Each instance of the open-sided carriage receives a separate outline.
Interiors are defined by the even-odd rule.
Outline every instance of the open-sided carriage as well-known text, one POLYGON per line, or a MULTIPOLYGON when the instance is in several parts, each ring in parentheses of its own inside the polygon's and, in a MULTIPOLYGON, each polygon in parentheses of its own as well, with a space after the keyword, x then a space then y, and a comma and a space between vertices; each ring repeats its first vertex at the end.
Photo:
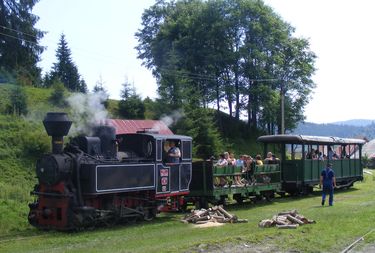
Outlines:
POLYGON ((208 203, 217 204, 225 203, 229 199, 233 199, 240 203, 241 203, 246 199, 258 200, 264 197, 269 199, 273 197, 275 193, 280 191, 281 187, 280 178, 280 164, 255 165, 254 162, 250 171, 243 172, 242 168, 240 167, 230 165, 222 167, 214 166, 214 161, 199 161, 193 163, 192 178, 189 195, 185 198, 186 202, 192 202, 198 207, 207 207, 208 203), (235 181, 234 177, 241 177, 245 183, 244 185, 235 185, 233 182, 235 181), (218 182, 220 178, 225 178, 226 184, 221 186, 218 182))

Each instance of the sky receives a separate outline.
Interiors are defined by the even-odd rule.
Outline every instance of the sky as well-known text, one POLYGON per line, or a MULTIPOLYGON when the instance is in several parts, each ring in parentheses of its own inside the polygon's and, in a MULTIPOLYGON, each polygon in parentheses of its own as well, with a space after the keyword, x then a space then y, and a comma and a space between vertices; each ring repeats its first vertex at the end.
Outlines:
MULTIPOLYGON (((373 28, 375 21, 375 1, 368 0, 264 0, 282 19, 297 29, 294 36, 310 39, 310 48, 317 56, 315 73, 313 79, 317 86, 308 105, 305 109, 306 122, 327 123, 355 119, 375 119, 375 112, 373 104, 374 94, 374 80, 370 74, 374 71, 375 47, 375 34, 373 28)), ((112 99, 118 99, 120 95, 121 85, 126 79, 135 85, 137 92, 144 98, 148 96, 152 98, 156 98, 156 82, 149 70, 142 66, 141 60, 137 59, 137 52, 134 48, 138 43, 134 35, 141 26, 141 16, 145 9, 154 4, 155 0, 78 0, 39 0, 32 12, 40 17, 36 27, 48 32, 40 42, 47 50, 41 55, 42 60, 39 65, 44 71, 49 71, 56 60, 55 53, 60 36, 64 32, 72 54, 72 58, 91 91, 97 81, 102 80, 112 99)))

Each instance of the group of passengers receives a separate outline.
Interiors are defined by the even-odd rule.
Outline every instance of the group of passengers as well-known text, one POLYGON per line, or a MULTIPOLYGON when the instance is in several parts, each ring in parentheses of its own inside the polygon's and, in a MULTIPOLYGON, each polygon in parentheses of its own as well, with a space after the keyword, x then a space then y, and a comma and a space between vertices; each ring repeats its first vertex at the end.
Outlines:
MULTIPOLYGON (((337 153, 333 151, 332 147, 328 147, 328 150, 327 155, 322 153, 322 152, 317 149, 318 150, 313 149, 306 155, 306 159, 319 160, 323 161, 324 160, 335 160, 340 159, 339 155, 337 155, 337 153)), ((344 151, 343 153, 343 158, 346 157, 344 151)))
MULTIPOLYGON (((238 159, 235 158, 233 153, 229 152, 225 152, 219 155, 219 160, 213 165, 216 167, 220 167, 233 166, 241 168, 241 173, 236 173, 233 178, 232 185, 237 186, 243 186, 250 183, 254 181, 253 172, 254 165, 273 164, 278 163, 279 160, 271 153, 273 152, 268 152, 266 159, 265 158, 263 162, 261 155, 257 154, 255 157, 255 159, 249 155, 240 155, 238 159)), ((220 176, 217 185, 224 186, 228 184, 228 180, 225 176, 220 176)))

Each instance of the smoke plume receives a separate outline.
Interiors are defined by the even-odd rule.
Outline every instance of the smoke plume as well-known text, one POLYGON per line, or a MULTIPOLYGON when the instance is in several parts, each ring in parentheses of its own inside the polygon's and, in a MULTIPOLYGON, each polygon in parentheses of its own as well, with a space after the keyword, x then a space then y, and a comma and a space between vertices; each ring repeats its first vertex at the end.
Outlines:
POLYGON ((93 126, 99 124, 104 124, 107 118, 108 113, 103 104, 103 102, 107 100, 107 95, 103 92, 96 93, 84 94, 81 93, 75 94, 66 99, 71 108, 71 117, 70 117, 73 122, 69 135, 74 136, 80 134, 85 134, 90 135, 93 126))
POLYGON ((171 113, 172 114, 166 115, 161 115, 163 116, 159 119, 169 127, 174 124, 176 124, 183 116, 184 118, 184 114, 183 110, 176 110, 171 113))

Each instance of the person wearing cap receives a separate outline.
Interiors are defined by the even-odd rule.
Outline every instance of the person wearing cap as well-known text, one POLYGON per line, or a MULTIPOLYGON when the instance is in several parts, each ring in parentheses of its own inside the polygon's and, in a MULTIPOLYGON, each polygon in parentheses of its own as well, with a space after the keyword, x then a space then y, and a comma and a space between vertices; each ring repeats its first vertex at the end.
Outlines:
POLYGON ((321 201, 322 206, 324 206, 327 193, 328 195, 329 193, 329 206, 332 206, 333 204, 333 197, 334 189, 336 186, 336 180, 334 172, 332 169, 332 164, 328 162, 326 168, 322 170, 320 178, 320 187, 323 186, 322 195, 322 203, 321 201))

